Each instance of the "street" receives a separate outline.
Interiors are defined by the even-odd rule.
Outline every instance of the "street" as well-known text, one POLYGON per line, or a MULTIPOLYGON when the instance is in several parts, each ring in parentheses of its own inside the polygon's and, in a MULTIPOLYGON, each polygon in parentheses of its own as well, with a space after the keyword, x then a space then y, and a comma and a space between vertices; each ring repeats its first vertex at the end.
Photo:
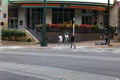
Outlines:
POLYGON ((58 48, 41 49, 37 48, 38 49, 32 48, 26 48, 22 47, 24 48, 0 48, 0 80, 120 80, 120 49, 118 48, 99 48, 81 47, 76 49, 58 48))

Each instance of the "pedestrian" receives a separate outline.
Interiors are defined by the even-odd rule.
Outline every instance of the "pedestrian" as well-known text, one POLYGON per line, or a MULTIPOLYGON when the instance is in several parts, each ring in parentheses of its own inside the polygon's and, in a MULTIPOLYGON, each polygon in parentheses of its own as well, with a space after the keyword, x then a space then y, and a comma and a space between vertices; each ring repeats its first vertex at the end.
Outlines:
POLYGON ((75 50, 76 49, 75 42, 75 37, 72 33, 71 36, 70 42, 71 42, 70 48, 73 48, 73 46, 75 50))
POLYGON ((109 35, 105 35, 105 45, 110 45, 110 42, 109 35))
POLYGON ((62 34, 59 34, 58 39, 58 46, 62 46, 63 42, 63 39, 62 34))
POLYGON ((69 36, 67 32, 64 36, 64 43, 65 47, 68 47, 69 43, 69 36))

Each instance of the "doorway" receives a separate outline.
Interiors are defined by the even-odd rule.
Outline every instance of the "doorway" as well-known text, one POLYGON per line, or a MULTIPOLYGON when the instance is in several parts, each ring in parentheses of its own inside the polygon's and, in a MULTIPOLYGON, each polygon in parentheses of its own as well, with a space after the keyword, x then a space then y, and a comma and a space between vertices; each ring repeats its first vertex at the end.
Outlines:
POLYGON ((10 18, 8 21, 10 30, 11 29, 18 29, 18 18, 14 17, 10 18))

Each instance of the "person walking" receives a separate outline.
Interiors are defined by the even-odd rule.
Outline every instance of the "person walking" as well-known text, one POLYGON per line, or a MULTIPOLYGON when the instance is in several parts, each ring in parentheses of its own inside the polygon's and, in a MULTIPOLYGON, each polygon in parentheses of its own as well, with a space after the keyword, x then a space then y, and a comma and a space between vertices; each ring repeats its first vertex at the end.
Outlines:
POLYGON ((108 46, 110 45, 110 40, 109 35, 105 35, 105 45, 109 45, 108 46))
POLYGON ((71 42, 70 48, 73 48, 73 46, 75 50, 76 49, 75 42, 74 43, 75 39, 75 37, 72 33, 71 36, 70 42, 71 42))
POLYGON ((64 38, 64 43, 65 47, 68 47, 69 43, 69 36, 67 32, 64 36, 65 40, 64 38))
POLYGON ((63 42, 63 39, 62 34, 59 34, 58 39, 58 46, 62 46, 63 42))

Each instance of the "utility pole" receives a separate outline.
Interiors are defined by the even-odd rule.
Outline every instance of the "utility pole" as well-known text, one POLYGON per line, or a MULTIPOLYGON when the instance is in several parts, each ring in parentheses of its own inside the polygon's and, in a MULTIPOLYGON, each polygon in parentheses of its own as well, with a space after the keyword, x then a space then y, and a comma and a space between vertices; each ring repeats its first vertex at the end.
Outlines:
POLYGON ((42 33, 42 37, 41 46, 47 46, 46 35, 46 8, 47 4, 46 6, 46 0, 44 0, 44 1, 43 5, 44 3, 43 10, 43 22, 42 33))
POLYGON ((75 35, 75 17, 73 17, 73 35, 75 35))
POLYGON ((0 24, 0 46, 2 46, 2 26, 0 24))
POLYGON ((110 17, 109 13, 110 9, 109 11, 110 7, 110 0, 108 0, 107 13, 107 18, 108 20, 107 25, 108 33, 107 33, 109 36, 109 27, 110 25, 109 26, 110 21, 109 18, 110 20, 109 15, 110 17))
POLYGON ((108 0, 107 9, 107 21, 106 32, 105 39, 105 43, 109 45, 110 44, 109 31, 109 25, 110 27, 109 22, 110 20, 108 19, 110 19, 109 16, 110 3, 110 0, 108 0))

